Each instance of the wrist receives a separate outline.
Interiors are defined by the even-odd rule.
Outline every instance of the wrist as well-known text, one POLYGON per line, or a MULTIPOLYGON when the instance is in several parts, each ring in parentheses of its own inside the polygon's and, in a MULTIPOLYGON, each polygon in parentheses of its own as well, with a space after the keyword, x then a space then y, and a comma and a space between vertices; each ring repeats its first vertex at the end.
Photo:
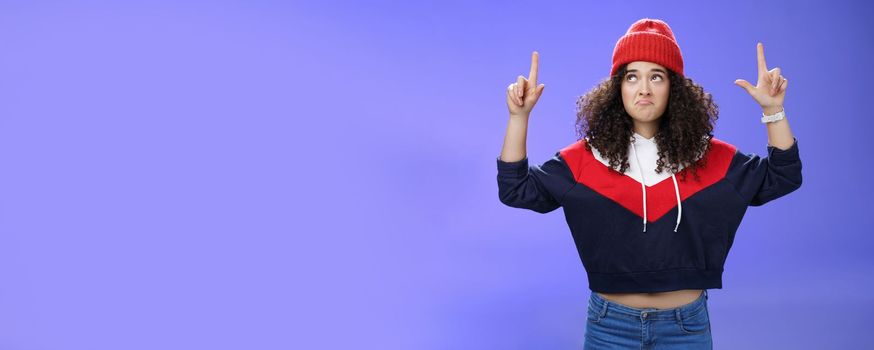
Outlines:
MULTIPOLYGON (((770 123, 774 123, 785 119, 785 110, 780 110, 776 112, 770 114, 766 114, 765 109, 763 109, 763 113, 762 115, 761 122, 766 124, 770 123)), ((772 109, 768 110, 767 111, 767 112, 771 112, 774 110, 772 109)))

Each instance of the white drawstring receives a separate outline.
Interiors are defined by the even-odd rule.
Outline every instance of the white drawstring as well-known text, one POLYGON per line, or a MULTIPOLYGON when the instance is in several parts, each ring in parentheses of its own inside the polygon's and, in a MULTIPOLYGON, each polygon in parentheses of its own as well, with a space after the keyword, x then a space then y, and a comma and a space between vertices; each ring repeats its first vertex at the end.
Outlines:
POLYGON ((634 154, 638 167, 641 177, 641 182, 643 197, 643 210, 644 214, 643 219, 643 232, 646 232, 647 214, 646 195, 645 180, 642 167, 639 159, 637 155, 636 148, 634 141, 632 141, 632 150, 634 154))
MULTIPOLYGON (((647 216, 647 212, 646 189, 644 173, 641 163, 637 154, 636 147, 634 142, 632 139, 632 151, 636 160, 641 177, 641 185, 643 197, 643 210, 644 214, 643 219, 643 232, 646 232, 647 216)), ((677 232, 680 222, 682 209, 681 202, 678 185, 676 177, 672 172, 671 176, 673 181, 676 197, 678 209, 678 213, 675 227, 674 232, 677 232)))
POLYGON ((672 173, 671 175, 673 180, 676 196, 678 208, 678 212, 676 225, 674 231, 676 233, 679 225, 682 209, 681 203, 678 186, 676 178, 676 176, 672 173))

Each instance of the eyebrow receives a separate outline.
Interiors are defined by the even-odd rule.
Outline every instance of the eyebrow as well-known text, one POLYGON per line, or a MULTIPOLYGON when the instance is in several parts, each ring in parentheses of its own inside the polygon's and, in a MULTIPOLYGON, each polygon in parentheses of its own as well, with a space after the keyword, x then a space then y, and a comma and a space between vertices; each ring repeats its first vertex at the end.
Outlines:
MULTIPOLYGON (((664 74, 667 74, 667 72, 661 69, 657 68, 654 68, 649 71, 654 72, 660 72, 664 74)), ((627 73, 636 72, 639 70, 635 69, 630 69, 632 70, 627 70, 626 74, 627 73)))

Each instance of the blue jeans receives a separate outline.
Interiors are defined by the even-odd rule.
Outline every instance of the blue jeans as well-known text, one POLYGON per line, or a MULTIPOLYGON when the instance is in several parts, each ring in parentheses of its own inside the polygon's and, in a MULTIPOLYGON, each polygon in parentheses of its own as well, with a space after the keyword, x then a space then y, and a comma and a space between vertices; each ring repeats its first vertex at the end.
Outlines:
POLYGON ((707 290, 693 302, 672 309, 634 308, 608 300, 592 291, 588 304, 586 332, 584 350, 615 349, 655 350, 662 349, 712 349, 712 340, 707 302, 707 290))

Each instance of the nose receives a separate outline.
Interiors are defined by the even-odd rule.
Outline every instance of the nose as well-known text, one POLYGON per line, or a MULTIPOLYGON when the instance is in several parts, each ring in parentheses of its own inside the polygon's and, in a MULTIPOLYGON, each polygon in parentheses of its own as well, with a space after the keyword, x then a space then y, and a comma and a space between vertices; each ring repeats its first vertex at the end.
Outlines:
POLYGON ((639 93, 642 95, 646 96, 651 95, 651 90, 647 83, 642 83, 641 86, 639 93))

